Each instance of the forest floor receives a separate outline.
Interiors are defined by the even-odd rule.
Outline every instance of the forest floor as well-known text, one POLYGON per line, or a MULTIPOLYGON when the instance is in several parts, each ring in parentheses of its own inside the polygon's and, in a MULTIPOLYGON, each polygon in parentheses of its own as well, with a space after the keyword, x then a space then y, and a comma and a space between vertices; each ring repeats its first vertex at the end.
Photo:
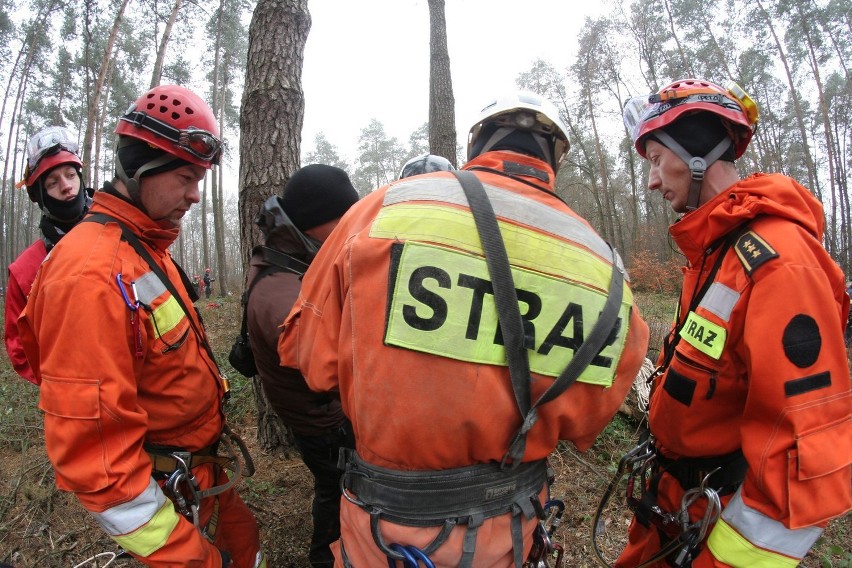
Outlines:
MULTIPOLYGON (((57 490, 43 444, 41 415, 37 409, 37 389, 14 375, 4 350, 0 356, 0 560, 16 568, 45 567, 82 568, 143 566, 129 558, 112 559, 118 548, 100 529, 74 498, 57 490)), ((306 553, 310 537, 312 476, 294 452, 265 453, 258 448, 251 382, 242 378, 227 365, 227 352, 239 326, 239 305, 235 298, 198 302, 218 358, 232 381, 232 399, 229 403, 230 422, 248 445, 255 462, 256 473, 241 483, 240 492, 259 520, 262 544, 271 568, 309 568, 306 553)), ((635 442, 638 423, 620 412, 589 451, 581 455, 569 444, 563 442, 549 460, 557 478, 550 494, 566 503, 565 513, 553 540, 564 548, 563 567, 597 567, 591 540, 591 526, 600 499, 617 466, 618 460, 635 442)), ((852 514, 833 522, 801 566, 839 568, 852 566, 852 514)), ((602 516, 606 528, 599 545, 607 562, 612 562, 625 543, 629 513, 623 504, 623 489, 616 492, 602 516)), ((644 316, 650 321, 658 307, 642 306, 644 316)), ((663 327, 670 316, 660 315, 663 327)), ((672 306, 659 311, 669 312, 672 306)))

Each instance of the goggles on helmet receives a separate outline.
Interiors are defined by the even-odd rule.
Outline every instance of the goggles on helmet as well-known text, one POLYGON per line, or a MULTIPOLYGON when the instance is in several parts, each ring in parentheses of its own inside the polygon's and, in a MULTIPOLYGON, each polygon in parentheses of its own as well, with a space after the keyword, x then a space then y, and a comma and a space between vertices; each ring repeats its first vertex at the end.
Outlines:
POLYGON ((46 156, 52 155, 62 150, 69 152, 76 155, 79 149, 75 136, 71 131, 63 127, 48 127, 38 133, 29 140, 27 150, 27 164, 30 171, 35 170, 39 162, 46 156))
POLYGON ((177 129, 168 124, 153 117, 144 112, 135 111, 131 110, 119 119, 137 127, 145 129, 171 141, 187 152, 203 160, 216 164, 220 162, 222 151, 222 142, 214 135, 207 131, 193 127, 185 129, 177 129))
POLYGON ((702 87, 679 89, 669 89, 655 94, 633 97, 625 103, 623 111, 623 121, 634 144, 641 130, 642 124, 661 115, 674 108, 684 104, 696 103, 715 104, 730 110, 742 111, 750 125, 756 124, 758 117, 758 109, 756 104, 746 92, 736 83, 730 83, 727 87, 728 91, 724 94, 716 90, 702 87))

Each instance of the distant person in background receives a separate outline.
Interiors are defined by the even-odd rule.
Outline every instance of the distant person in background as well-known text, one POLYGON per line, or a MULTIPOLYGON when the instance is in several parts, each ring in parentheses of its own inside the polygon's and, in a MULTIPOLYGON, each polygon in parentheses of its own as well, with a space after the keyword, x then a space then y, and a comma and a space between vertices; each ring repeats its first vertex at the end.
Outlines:
POLYGON ((25 356, 16 321, 26 305, 27 298, 39 267, 47 254, 72 227, 84 217, 91 203, 93 190, 84 188, 82 173, 82 163, 77 153, 78 149, 76 134, 64 127, 52 126, 41 130, 31 137, 27 146, 27 163, 23 179, 16 187, 26 186, 29 197, 42 211, 40 226, 42 238, 30 245, 8 266, 8 291, 5 307, 5 346, 14 369, 23 378, 37 385, 41 382, 40 377, 35 376, 25 356))
POLYGON ((298 370, 280 365, 277 349, 281 324, 297 300, 301 286, 301 276, 339 219, 359 198, 345 171, 332 166, 313 163, 298 170, 288 181, 280 197, 272 196, 264 204, 256 222, 264 234, 265 244, 254 249, 248 281, 252 286, 248 299, 247 318, 250 344, 264 389, 275 412, 290 429, 301 457, 314 477, 314 496, 312 508, 313 531, 308 559, 314 568, 330 568, 335 564, 330 545, 340 537, 340 471, 337 466, 340 447, 354 448, 351 425, 343 413, 339 393, 318 393, 311 390, 298 370))
POLYGON ((212 283, 215 279, 211 274, 211 269, 206 267, 203 279, 203 284, 205 296, 208 300, 210 298, 212 291, 212 283))
POLYGON ((398 179, 402 179, 410 176, 441 171, 451 171, 456 169, 450 161, 442 156, 426 153, 409 159, 401 169, 398 179))
POLYGON ((647 486, 640 503, 633 504, 628 546, 614 565, 629 568, 641 565, 709 567, 794 567, 804 558, 830 519, 843 515, 852 508, 852 485, 850 478, 852 428, 849 367, 843 337, 849 306, 842 271, 823 247, 824 208, 811 192, 785 175, 757 173, 741 180, 734 161, 743 155, 752 138, 758 117, 757 105, 737 84, 726 89, 708 81, 684 78, 653 94, 636 97, 625 105, 624 118, 638 154, 649 161, 649 190, 658 192, 681 217, 668 230, 687 260, 676 323, 665 341, 650 397, 649 426, 653 443, 636 478, 647 486))

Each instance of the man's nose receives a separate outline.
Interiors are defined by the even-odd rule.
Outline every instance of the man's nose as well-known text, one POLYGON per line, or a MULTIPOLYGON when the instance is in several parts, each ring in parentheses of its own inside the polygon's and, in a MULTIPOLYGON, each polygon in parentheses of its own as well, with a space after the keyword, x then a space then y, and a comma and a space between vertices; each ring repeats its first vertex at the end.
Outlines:
POLYGON ((186 193, 186 198, 189 202, 194 204, 200 202, 200 182, 191 182, 189 189, 186 193))
POLYGON ((660 188, 661 182, 660 176, 658 175, 657 168, 652 166, 649 173, 648 186, 649 192, 660 188))

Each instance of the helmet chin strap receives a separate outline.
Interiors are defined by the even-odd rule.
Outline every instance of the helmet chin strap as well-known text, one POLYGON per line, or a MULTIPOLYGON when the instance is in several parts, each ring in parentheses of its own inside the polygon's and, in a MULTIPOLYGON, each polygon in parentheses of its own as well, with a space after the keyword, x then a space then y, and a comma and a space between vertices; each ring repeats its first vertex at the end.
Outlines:
POLYGON ((722 154, 732 145, 731 139, 727 137, 723 138, 705 157, 693 156, 679 143, 667 133, 661 130, 656 130, 652 135, 672 151, 688 165, 691 173, 691 181, 687 200, 686 209, 690 211, 697 209, 699 205, 701 188, 707 168, 717 161, 722 154))
POLYGON ((131 200, 143 213, 148 214, 141 200, 140 179, 143 173, 167 164, 177 159, 175 156, 167 153, 141 166, 132 178, 127 175, 120 160, 116 160, 116 172, 117 176, 126 187, 131 200))

